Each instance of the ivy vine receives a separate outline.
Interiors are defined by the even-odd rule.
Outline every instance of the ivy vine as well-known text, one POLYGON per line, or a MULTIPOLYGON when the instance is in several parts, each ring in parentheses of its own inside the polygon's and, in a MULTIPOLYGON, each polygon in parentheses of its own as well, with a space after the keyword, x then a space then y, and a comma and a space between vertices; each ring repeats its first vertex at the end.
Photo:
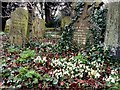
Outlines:
POLYGON ((74 10, 75 10, 76 13, 75 14, 73 18, 72 17, 72 22, 68 25, 63 28, 63 33, 62 31, 61 39, 60 39, 58 44, 59 50, 59 51, 62 50, 66 51, 67 50, 72 50, 70 49, 75 50, 77 50, 74 48, 76 48, 74 44, 73 46, 73 33, 75 30, 74 24, 77 22, 81 15, 84 8, 84 4, 86 3, 82 2, 77 2, 77 4, 74 10))
POLYGON ((93 8, 92 10, 91 8, 91 14, 90 21, 92 24, 91 28, 90 29, 91 32, 93 36, 94 41, 93 39, 94 46, 95 45, 102 45, 104 41, 106 26, 106 21, 107 9, 98 9, 94 7, 93 8))

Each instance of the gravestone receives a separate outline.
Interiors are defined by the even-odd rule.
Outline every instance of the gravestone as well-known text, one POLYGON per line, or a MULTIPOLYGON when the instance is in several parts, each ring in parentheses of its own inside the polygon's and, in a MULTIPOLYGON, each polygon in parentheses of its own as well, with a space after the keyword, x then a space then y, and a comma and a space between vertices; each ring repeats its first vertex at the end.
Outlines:
POLYGON ((79 19, 77 20, 79 21, 75 23, 76 31, 74 31, 74 42, 75 40, 78 44, 83 46, 83 48, 86 44, 87 38, 88 38, 89 28, 89 24, 88 20, 89 20, 87 9, 87 7, 89 4, 87 1, 86 3, 83 10, 81 15, 79 19))
POLYGON ((76 23, 76 30, 74 32, 74 39, 73 37, 74 41, 75 41, 79 44, 81 45, 85 45, 86 44, 87 36, 89 30, 89 26, 88 26, 86 21, 82 20, 79 21, 81 22, 76 23))
POLYGON ((44 20, 37 17, 33 20, 32 33, 32 38, 36 38, 35 37, 39 40, 41 38, 43 38, 45 30, 45 21, 44 20))
POLYGON ((61 23, 61 25, 62 29, 65 25, 69 25, 72 21, 72 20, 70 16, 66 16, 62 18, 61 23))
POLYGON ((104 46, 105 50, 109 48, 110 48, 111 54, 116 58, 120 59, 120 7, 119 9, 120 5, 120 1, 118 2, 112 2, 108 4, 108 10, 107 23, 106 32, 105 41, 104 45, 106 46, 104 46))
POLYGON ((5 30, 6 33, 10 33, 11 23, 11 19, 9 19, 6 21, 5 30))
POLYGON ((11 14, 11 23, 10 34, 9 32, 10 36, 10 40, 12 44, 13 43, 17 45, 23 45, 27 42, 25 41, 28 41, 28 33, 29 35, 28 26, 28 11, 22 8, 18 8, 13 12, 11 14))

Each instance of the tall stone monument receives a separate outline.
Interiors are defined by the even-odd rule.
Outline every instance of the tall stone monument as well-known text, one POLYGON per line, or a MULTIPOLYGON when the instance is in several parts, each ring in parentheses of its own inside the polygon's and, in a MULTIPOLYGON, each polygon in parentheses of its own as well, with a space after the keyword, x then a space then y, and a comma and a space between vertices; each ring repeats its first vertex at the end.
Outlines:
POLYGON ((112 2, 108 4, 108 12, 107 21, 107 25, 106 30, 107 28, 106 32, 105 41, 104 46, 105 44, 105 49, 106 49, 110 48, 111 52, 112 55, 116 58, 120 59, 120 1, 118 2, 112 2))

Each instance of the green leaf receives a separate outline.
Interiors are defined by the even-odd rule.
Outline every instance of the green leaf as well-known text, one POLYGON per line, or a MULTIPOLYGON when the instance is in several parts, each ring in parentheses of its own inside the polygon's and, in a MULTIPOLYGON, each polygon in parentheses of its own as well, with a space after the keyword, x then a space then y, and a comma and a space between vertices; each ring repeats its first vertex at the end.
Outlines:
POLYGON ((56 79, 54 79, 53 82, 54 85, 57 85, 58 84, 58 80, 56 79))
POLYGON ((19 73, 21 74, 25 74, 27 72, 27 68, 29 67, 23 67, 19 69, 19 73))
POLYGON ((36 84, 38 83, 38 79, 36 78, 35 77, 33 83, 36 84))
POLYGON ((50 75, 46 74, 42 77, 47 81, 52 81, 52 77, 50 75))
POLYGON ((22 87, 22 85, 18 85, 15 87, 20 88, 22 87))
POLYGON ((20 57, 25 59, 30 58, 35 56, 36 54, 34 50, 29 50, 29 49, 25 51, 23 51, 20 55, 20 57))
POLYGON ((33 77, 32 74, 28 73, 25 75, 27 78, 32 78, 33 77))
POLYGON ((34 75, 35 77, 40 79, 41 81, 43 79, 41 75, 39 73, 35 73, 34 75))

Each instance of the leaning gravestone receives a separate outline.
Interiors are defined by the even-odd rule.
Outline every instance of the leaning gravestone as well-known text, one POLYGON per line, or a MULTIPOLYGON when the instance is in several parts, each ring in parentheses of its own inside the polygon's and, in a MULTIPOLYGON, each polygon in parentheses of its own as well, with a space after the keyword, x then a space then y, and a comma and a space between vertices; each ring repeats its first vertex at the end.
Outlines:
POLYGON ((32 31, 32 38, 37 38, 39 41, 41 37, 42 39, 45 31, 45 21, 44 20, 37 17, 33 20, 32 31))
POLYGON ((24 45, 26 42, 28 38, 28 32, 29 34, 28 27, 28 11, 22 8, 18 8, 13 12, 11 14, 11 22, 10 35, 10 39, 11 43, 13 43, 17 45, 24 45))

